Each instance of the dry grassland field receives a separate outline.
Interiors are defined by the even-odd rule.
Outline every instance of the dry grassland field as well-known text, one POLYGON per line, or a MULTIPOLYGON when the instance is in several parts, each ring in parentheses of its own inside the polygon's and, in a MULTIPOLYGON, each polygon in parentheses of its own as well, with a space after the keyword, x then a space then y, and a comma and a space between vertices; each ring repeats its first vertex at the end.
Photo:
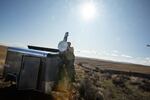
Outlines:
MULTIPOLYGON (((73 88, 74 86, 73 92, 72 99, 69 100, 149 100, 150 96, 150 66, 146 66, 133 64, 117 62, 103 60, 95 59, 88 58, 76 57, 75 64, 75 69, 76 73, 75 77, 75 81, 73 84, 73 88)), ((21 92, 16 90, 15 86, 9 84, 12 84, 9 82, 3 83, 3 80, 1 80, 0 85, 0 98, 3 98, 3 100, 7 99, 11 99, 20 100, 20 99, 25 100, 55 100, 50 96, 49 96, 36 92, 21 92)), ((62 94, 60 93, 56 95, 58 96, 62 96, 62 94)), ((59 99, 57 100, 61 100, 63 99, 59 99)), ((64 99, 67 100, 69 99, 64 99)))
POLYGON ((81 85, 79 89, 80 93, 80 96, 86 100, 149 100, 150 96, 150 66, 148 66, 133 64, 117 62, 104 60, 94 59, 88 58, 76 57, 76 71, 77 75, 76 76, 77 80, 80 80, 79 84, 81 85), (83 95, 82 93, 83 91, 83 95))
POLYGON ((120 71, 133 72, 141 73, 150 74, 150 66, 146 66, 142 65, 134 64, 129 63, 117 62, 106 60, 98 59, 86 58, 80 57, 76 57, 76 63, 81 63, 85 65, 87 65, 91 68, 93 67, 97 67, 103 69, 109 69, 116 70, 120 71))

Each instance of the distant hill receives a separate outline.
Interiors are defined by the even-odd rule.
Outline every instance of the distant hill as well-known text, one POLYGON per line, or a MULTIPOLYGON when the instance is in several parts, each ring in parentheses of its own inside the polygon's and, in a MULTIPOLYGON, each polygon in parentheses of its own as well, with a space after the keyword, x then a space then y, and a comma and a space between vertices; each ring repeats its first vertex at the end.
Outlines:
POLYGON ((94 67, 98 67, 106 69, 120 70, 120 71, 135 72, 149 74, 150 74, 150 66, 142 65, 135 64, 129 63, 118 62, 107 60, 97 59, 82 57, 76 57, 75 63, 80 63, 87 64, 94 67))

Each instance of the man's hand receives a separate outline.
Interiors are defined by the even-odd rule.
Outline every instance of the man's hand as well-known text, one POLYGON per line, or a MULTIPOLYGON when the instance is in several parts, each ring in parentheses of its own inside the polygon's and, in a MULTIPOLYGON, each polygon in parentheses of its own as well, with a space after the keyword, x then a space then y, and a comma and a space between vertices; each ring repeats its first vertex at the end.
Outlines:
POLYGON ((67 39, 69 35, 69 32, 66 32, 64 37, 63 41, 67 42, 67 39))

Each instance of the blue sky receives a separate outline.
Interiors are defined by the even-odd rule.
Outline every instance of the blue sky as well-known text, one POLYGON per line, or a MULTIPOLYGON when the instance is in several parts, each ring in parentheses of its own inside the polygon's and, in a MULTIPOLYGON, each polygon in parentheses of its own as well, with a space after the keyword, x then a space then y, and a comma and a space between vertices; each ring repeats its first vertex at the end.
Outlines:
POLYGON ((0 43, 6 45, 13 46, 26 47, 28 44, 49 47, 57 48, 57 45, 62 38, 65 32, 68 31, 70 32, 69 41, 71 41, 74 47, 76 56, 85 56, 95 58, 106 59, 118 61, 137 63, 141 64, 150 65, 150 48, 145 46, 150 43, 150 0, 0 0, 0 43), (95 13, 94 18, 89 20, 85 20, 82 15, 81 11, 85 3, 93 3, 95 8, 95 13))

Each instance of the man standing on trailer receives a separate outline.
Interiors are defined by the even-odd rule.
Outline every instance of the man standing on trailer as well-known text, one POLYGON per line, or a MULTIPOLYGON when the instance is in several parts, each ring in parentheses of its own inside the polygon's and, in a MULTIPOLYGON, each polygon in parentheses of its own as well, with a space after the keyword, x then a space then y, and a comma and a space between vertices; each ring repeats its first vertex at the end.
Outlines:
POLYGON ((66 32, 64 37, 63 40, 64 41, 61 41, 58 45, 59 51, 60 49, 61 58, 63 59, 63 63, 65 66, 66 71, 69 78, 70 83, 71 82, 74 82, 75 80, 75 75, 74 60, 75 60, 74 49, 75 48, 71 47, 71 42, 67 42, 67 37, 68 39, 69 32, 66 32))

